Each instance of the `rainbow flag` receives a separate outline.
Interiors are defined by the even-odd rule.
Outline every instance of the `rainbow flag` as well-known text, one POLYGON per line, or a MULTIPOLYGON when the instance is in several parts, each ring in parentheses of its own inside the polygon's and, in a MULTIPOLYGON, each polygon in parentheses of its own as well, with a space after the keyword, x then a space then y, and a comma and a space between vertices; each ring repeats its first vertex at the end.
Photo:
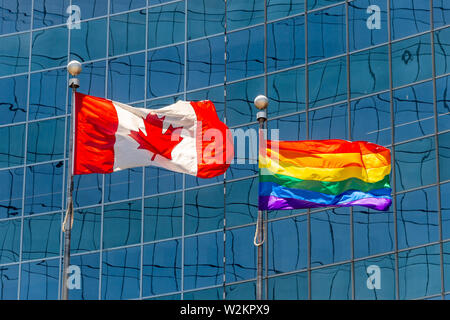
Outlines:
POLYGON ((323 207, 336 207, 363 206, 378 210, 387 210, 392 202, 389 176, 391 169, 391 158, 389 149, 372 143, 361 141, 352 142, 344 140, 332 139, 334 140, 280 141, 267 140, 265 145, 260 148, 259 163, 259 210, 282 210, 323 207))

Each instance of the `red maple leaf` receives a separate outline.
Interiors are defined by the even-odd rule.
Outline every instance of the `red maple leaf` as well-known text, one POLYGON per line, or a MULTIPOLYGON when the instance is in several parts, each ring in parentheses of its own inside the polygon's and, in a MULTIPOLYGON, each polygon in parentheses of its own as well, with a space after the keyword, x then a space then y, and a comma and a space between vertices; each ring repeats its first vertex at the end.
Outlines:
POLYGON ((139 129, 139 131, 131 131, 129 135, 130 136, 139 143, 138 149, 146 149, 153 153, 151 160, 152 162, 158 154, 167 159, 172 160, 172 151, 183 139, 180 134, 182 127, 174 128, 171 124, 163 134, 162 132, 165 116, 160 118, 155 114, 149 113, 145 119, 143 119, 147 135, 139 129))

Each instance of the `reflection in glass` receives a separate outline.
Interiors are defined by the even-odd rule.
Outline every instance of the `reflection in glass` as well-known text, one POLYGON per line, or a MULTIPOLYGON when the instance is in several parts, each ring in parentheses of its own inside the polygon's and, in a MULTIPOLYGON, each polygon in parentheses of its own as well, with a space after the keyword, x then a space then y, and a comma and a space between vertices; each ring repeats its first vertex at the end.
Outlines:
MULTIPOLYGON (((111 13, 116 13, 124 11, 127 11, 139 8, 142 8, 146 6, 146 0, 110 0, 111 8, 110 7, 111 13)), ((149 1, 152 2, 152 0, 149 1)))
POLYGON ((325 58, 335 56, 346 52, 346 38, 345 34, 346 24, 345 19, 346 21, 345 5, 341 5, 308 14, 308 61, 314 61, 325 58))
POLYGON ((141 212, 142 202, 141 200, 137 200, 133 201, 125 202, 114 204, 104 206, 103 229, 103 248, 109 248, 134 244, 139 242, 141 237, 141 224, 142 216, 141 212))
POLYGON ((222 284, 223 280, 223 259, 224 255, 223 240, 223 232, 217 232, 186 238, 184 241, 184 290, 205 287, 215 285, 222 284))
POLYGON ((433 96, 433 87, 432 82, 425 82, 417 85, 396 90, 393 93, 394 119, 395 131, 394 135, 397 142, 434 133, 434 119, 433 96))
POLYGON ((226 282, 231 282, 251 279, 256 277, 256 252, 257 250, 253 243, 255 229, 255 225, 229 230, 226 233, 226 241, 225 246, 226 254, 226 265, 225 269, 226 275, 226 282))
POLYGON ((310 10, 326 6, 331 5, 338 2, 340 2, 343 0, 309 0, 307 1, 308 5, 308 10, 310 10))
POLYGON ((406 251, 398 253, 399 283, 399 299, 413 299, 440 293, 441 289, 440 250, 438 245, 435 245, 406 251))
POLYGON ((145 10, 141 10, 125 14, 110 17, 109 40, 109 56, 113 56, 146 49, 145 48, 145 40, 146 14, 145 10))
POLYGON ((405 37, 409 35, 429 30, 430 26, 430 3, 427 1, 399 0, 390 0, 391 29, 392 39, 397 39, 405 37))
POLYGON ((25 218, 23 224, 23 232, 22 255, 22 260, 35 259, 60 255, 61 213, 54 213, 33 217, 25 218))
POLYGON ((443 184, 440 186, 441 206, 441 213, 442 233, 442 237, 444 240, 450 238, 450 183, 445 183, 447 184, 443 184))
POLYGON ((268 300, 304 300, 308 299, 308 273, 306 272, 297 273, 288 275, 273 277, 269 278, 268 300))
POLYGON ((352 298, 351 271, 350 264, 344 264, 342 265, 334 266, 311 271, 311 299, 316 300, 349 300, 352 298))
POLYGON ((450 35, 450 28, 444 28, 446 29, 439 30, 434 32, 434 41, 435 55, 436 71, 436 75, 439 75, 447 73, 450 71, 450 45, 449 41, 450 35))
POLYGON ((346 260, 350 258, 350 212, 349 208, 340 208, 338 209, 333 209, 311 214, 311 266, 313 267, 346 260))
POLYGON ((388 46, 383 46, 360 52, 350 55, 350 80, 351 98, 384 90, 389 88, 389 75, 388 46))
POLYGON ((73 227, 71 233, 71 253, 79 253, 89 251, 97 250, 100 248, 101 216, 101 207, 91 207, 91 208, 75 210, 74 213, 74 218, 73 227))
POLYGON ((207 289, 194 291, 186 292, 183 295, 183 300, 221 300, 223 296, 223 288, 222 286, 220 287, 207 289))
POLYGON ((2 187, 0 189, 0 218, 8 218, 20 215, 22 206, 23 175, 23 168, 19 168, 15 169, 5 170, 0 171, 0 179, 2 187))
POLYGON ((178 173, 161 168, 149 166, 150 167, 145 167, 145 195, 151 195, 159 193, 163 193, 171 191, 178 190, 182 188, 183 180, 183 174, 178 173))
POLYGON ((229 227, 255 222, 257 215, 258 180, 257 177, 243 180, 232 182, 226 184, 226 199, 227 221, 227 227, 229 227))
POLYGON ((395 147, 395 163, 397 192, 399 191, 433 183, 436 181, 436 158, 434 137, 432 138, 427 138, 399 145, 395 147))
POLYGON ((74 175, 74 184, 73 197, 74 207, 79 207, 97 204, 100 204, 102 199, 102 176, 99 174, 88 174, 86 175, 74 175))
POLYGON ((234 179, 254 175, 258 173, 258 169, 257 165, 258 157, 257 143, 258 137, 258 125, 257 124, 231 129, 230 130, 234 140, 234 157, 227 172, 227 179, 234 179))
POLYGON ((0 300, 17 300, 18 283, 18 279, 19 277, 18 273, 19 265, 10 265, 8 266, 4 266, 0 267, 0 300))
POLYGON ((24 147, 25 129, 25 125, 19 125, 15 126, 0 127, 0 168, 11 166, 19 165, 23 163, 24 157, 24 147))
POLYGON ((142 195, 142 167, 138 167, 134 168, 122 170, 105 175, 105 185, 104 202, 116 201, 139 197, 142 195))
POLYGON ((68 28, 65 26, 55 28, 45 29, 33 32, 32 41, 32 50, 31 67, 32 71, 61 66, 65 66, 67 62, 67 46, 68 28), (56 42, 58 45, 54 46, 56 42))
POLYGON ((254 0, 243 1, 235 0, 229 0, 226 2, 227 8, 227 30, 232 30, 245 27, 259 23, 264 22, 264 1, 254 0))
MULTIPOLYGON (((20 251, 20 245, 21 219, 11 219, 9 220, 0 221, 0 264, 10 263, 19 261, 20 251)), ((0 282, 2 282, 1 276, 0 278, 0 282)))
POLYGON ((256 282, 254 281, 231 285, 229 285, 225 287, 225 299, 228 300, 256 300, 256 282))
POLYGON ((30 29, 31 6, 32 0, 11 0, 3 2, 0 8, 0 15, 2 18, 0 22, 0 34, 5 34, 9 33, 18 32, 30 29))
POLYGON ((439 160, 440 180, 442 181, 449 180, 450 178, 450 132, 446 132, 448 133, 438 135, 439 155, 439 160))
POLYGON ((10 75, 10 74, 26 72, 28 71, 29 49, 29 43, 30 37, 28 33, 24 33, 0 38, 0 76, 10 75))
POLYGON ((98 296, 99 276, 99 253, 92 254, 71 256, 70 264, 76 266, 80 268, 80 276, 81 276, 79 289, 73 289, 69 290, 69 300, 98 300, 98 296))
POLYGON ((269 21, 292 15, 297 14, 304 11, 304 6, 305 0, 267 0, 267 20, 269 21))
MULTIPOLYGON (((297 114, 272 120, 272 118, 268 123, 268 138, 271 139, 278 140, 277 138, 270 136, 275 134, 275 130, 279 130, 278 132, 279 140, 288 141, 306 140, 306 113, 302 112, 302 113, 297 114)), ((277 216, 278 217, 286 211, 284 210, 282 211, 278 211, 277 216)))
MULTIPOLYGON (((75 59, 81 62, 103 58, 106 56, 106 50, 107 18, 102 18, 104 19, 93 20, 85 22, 81 22, 79 29, 75 28, 71 29, 70 39, 71 59, 75 59)), ((83 73, 87 72, 83 67, 83 73)), ((84 86, 84 82, 81 82, 84 86)))
POLYGON ((25 121, 26 117, 28 84, 28 76, 24 75, 26 76, 22 76, 0 79, 0 93, 1 97, 0 106, 0 125, 17 122, 25 121))
POLYGON ((58 288, 59 278, 58 274, 60 269, 60 259, 53 259, 49 260, 43 260, 22 264, 20 278, 21 278, 20 287, 20 300, 54 300, 58 299, 58 288))
POLYGON ((391 129, 390 100, 389 93, 383 93, 351 102, 351 113, 350 117, 351 121, 351 125, 352 141, 360 140, 367 141, 381 145, 389 145, 391 142, 391 129))
POLYGON ((225 17, 224 13, 225 7, 225 1, 221 0, 210 0, 206 1, 188 1, 187 6, 187 19, 188 33, 187 38, 188 40, 210 35, 224 32, 225 17))
POLYGON ((309 139, 348 139, 348 111, 347 104, 342 104, 329 107, 309 111, 309 139))
POLYGON ((450 77, 449 76, 437 79, 436 80, 436 102, 437 106, 438 126, 438 131, 442 131, 450 129, 450 92, 448 88, 450 88, 450 77))
POLYGON ((148 48, 152 48, 156 47, 184 41, 185 33, 185 12, 184 14, 185 5, 184 1, 166 5, 149 8, 148 13, 148 48))
POLYGON ((101 299, 106 300, 121 300, 138 298, 140 294, 140 277, 141 251, 140 247, 131 247, 129 248, 114 250, 108 250, 103 252, 102 262, 101 299))
POLYGON ((103 1, 81 0, 72 0, 71 4, 79 6, 82 14, 80 19, 87 19, 95 17, 100 16, 106 15, 108 10, 108 1, 103 0, 103 1))
POLYGON ((181 287, 181 240, 174 240, 172 241, 160 242, 144 246, 143 253, 143 296, 148 296, 170 292, 179 291, 181 287))
POLYGON ((397 195, 397 217, 398 245, 399 249, 420 245, 439 240, 439 228, 437 202, 437 191, 435 186, 430 188, 424 189, 397 195))
POLYGON ((144 242, 152 241, 156 240, 181 236, 182 230, 182 194, 180 192, 144 199, 144 242))
POLYGON ((449 24, 450 24, 450 7, 446 6, 447 3, 446 0, 433 0, 433 12, 434 28, 435 28, 449 24))
POLYGON ((58 1, 50 0, 34 0, 33 11, 33 29, 49 26, 61 24, 66 23, 67 17, 66 10, 70 4, 70 0, 62 0, 58 1))
POLYGON ((63 161, 40 165, 30 166, 26 168, 25 195, 25 204, 24 215, 61 210, 61 200, 63 188, 62 185, 63 161))
POLYGON ((28 128, 27 162, 28 163, 33 163, 52 160, 60 159, 64 157, 64 142, 65 118, 54 119, 29 123, 28 128))

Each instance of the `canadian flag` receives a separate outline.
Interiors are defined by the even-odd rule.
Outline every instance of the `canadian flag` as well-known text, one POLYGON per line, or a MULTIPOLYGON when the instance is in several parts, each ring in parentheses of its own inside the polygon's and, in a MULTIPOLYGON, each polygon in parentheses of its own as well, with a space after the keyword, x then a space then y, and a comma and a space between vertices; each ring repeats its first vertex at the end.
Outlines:
POLYGON ((225 173, 233 157, 233 138, 227 127, 218 117, 213 103, 209 100, 194 102, 180 101, 160 109, 151 109, 137 108, 117 102, 97 97, 76 93, 75 100, 75 121, 73 159, 73 174, 106 173, 135 167, 152 165, 203 178, 210 178, 225 173))

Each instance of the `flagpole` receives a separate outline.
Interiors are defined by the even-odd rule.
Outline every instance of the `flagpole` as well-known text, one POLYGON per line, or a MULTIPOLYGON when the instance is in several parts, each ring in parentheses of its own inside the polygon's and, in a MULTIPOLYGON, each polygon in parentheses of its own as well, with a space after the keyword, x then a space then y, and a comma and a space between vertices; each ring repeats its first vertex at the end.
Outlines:
POLYGON ((76 90, 79 86, 79 79, 75 77, 80 74, 82 69, 81 63, 75 60, 71 60, 67 66, 67 70, 73 77, 69 79, 69 86, 72 90, 71 117, 71 123, 69 137, 69 150, 68 167, 67 202, 67 209, 65 218, 63 222, 62 229, 64 233, 64 248, 63 267, 62 300, 68 300, 68 281, 70 262, 70 251, 71 231, 73 223, 73 185, 74 187, 73 178, 73 150, 75 126, 75 96, 76 90))
MULTIPOLYGON (((257 248, 257 270, 256 293, 256 300, 262 300, 263 276, 263 244, 265 240, 264 237, 264 210, 258 210, 258 215, 257 219, 255 235, 254 240, 254 244, 257 248)), ((266 110, 268 105, 268 99, 263 95, 259 95, 255 98, 254 103, 255 107, 259 110, 256 116, 259 123, 259 148, 262 148, 262 141, 265 141, 265 136, 264 131, 266 126, 267 116, 266 110)), ((258 158, 260 153, 258 152, 258 158)))

